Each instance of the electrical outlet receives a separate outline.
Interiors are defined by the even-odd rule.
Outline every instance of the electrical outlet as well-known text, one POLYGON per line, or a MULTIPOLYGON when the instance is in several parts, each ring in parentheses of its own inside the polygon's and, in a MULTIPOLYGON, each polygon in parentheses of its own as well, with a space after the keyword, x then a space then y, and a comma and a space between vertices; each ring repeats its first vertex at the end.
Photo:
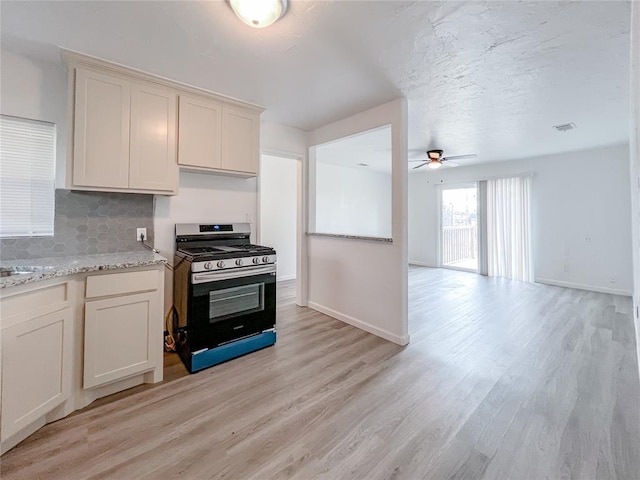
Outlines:
POLYGON ((145 228, 137 228, 137 230, 136 237, 137 241, 143 241, 142 235, 143 236, 145 241, 148 238, 147 235, 147 229, 145 228))

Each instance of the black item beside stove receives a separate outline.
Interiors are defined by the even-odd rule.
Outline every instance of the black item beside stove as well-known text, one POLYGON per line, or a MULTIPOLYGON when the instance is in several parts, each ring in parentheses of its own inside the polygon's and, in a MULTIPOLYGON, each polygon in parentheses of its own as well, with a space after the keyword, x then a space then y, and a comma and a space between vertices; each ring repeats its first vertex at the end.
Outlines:
POLYGON ((275 343, 276 305, 276 252, 271 248, 251 244, 249 224, 206 225, 178 224, 176 228, 176 253, 174 267, 174 303, 177 314, 174 325, 178 353, 191 373, 275 343))

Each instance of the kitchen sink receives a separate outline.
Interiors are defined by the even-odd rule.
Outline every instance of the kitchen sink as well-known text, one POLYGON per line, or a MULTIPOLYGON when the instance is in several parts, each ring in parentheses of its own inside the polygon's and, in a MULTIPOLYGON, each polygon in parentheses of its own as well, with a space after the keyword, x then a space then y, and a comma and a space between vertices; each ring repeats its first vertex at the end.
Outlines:
POLYGON ((0 277, 6 277, 20 275, 33 274, 38 273, 42 273, 55 269, 51 266, 36 266, 32 267, 22 266, 18 266, 16 267, 0 267, 0 277))

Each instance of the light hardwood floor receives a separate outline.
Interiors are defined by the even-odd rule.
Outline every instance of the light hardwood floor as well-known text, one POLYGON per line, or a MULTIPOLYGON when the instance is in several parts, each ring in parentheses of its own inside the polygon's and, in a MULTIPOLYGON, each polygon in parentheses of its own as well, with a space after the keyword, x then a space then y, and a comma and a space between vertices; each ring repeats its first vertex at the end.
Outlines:
POLYGON ((169 382, 152 388, 139 388, 109 399, 44 428, 2 457, 2 479, 108 479, 270 479, 274 478, 381 479, 640 479, 640 393, 630 299, 621 297, 489 278, 461 272, 414 267, 410 269, 410 345, 404 349, 313 311, 295 306, 292 282, 279 286, 278 345, 187 377, 174 361, 169 382))

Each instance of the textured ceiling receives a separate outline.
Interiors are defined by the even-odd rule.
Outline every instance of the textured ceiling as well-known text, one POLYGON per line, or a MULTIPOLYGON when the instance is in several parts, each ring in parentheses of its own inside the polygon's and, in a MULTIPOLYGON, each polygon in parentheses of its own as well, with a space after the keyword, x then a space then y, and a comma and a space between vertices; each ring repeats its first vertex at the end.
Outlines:
POLYGON ((323 2, 290 0, 287 15, 268 29, 253 29, 241 23, 223 1, 64 2, 4 1, 0 2, 2 47, 59 62, 56 45, 102 58, 266 106, 265 119, 309 130, 403 95, 409 101, 409 149, 443 148, 448 155, 478 153, 478 161, 505 160, 626 142, 629 134, 629 54, 630 2, 523 2, 329 1, 323 2), (579 129, 563 134, 553 131, 551 125, 574 121, 579 129))

